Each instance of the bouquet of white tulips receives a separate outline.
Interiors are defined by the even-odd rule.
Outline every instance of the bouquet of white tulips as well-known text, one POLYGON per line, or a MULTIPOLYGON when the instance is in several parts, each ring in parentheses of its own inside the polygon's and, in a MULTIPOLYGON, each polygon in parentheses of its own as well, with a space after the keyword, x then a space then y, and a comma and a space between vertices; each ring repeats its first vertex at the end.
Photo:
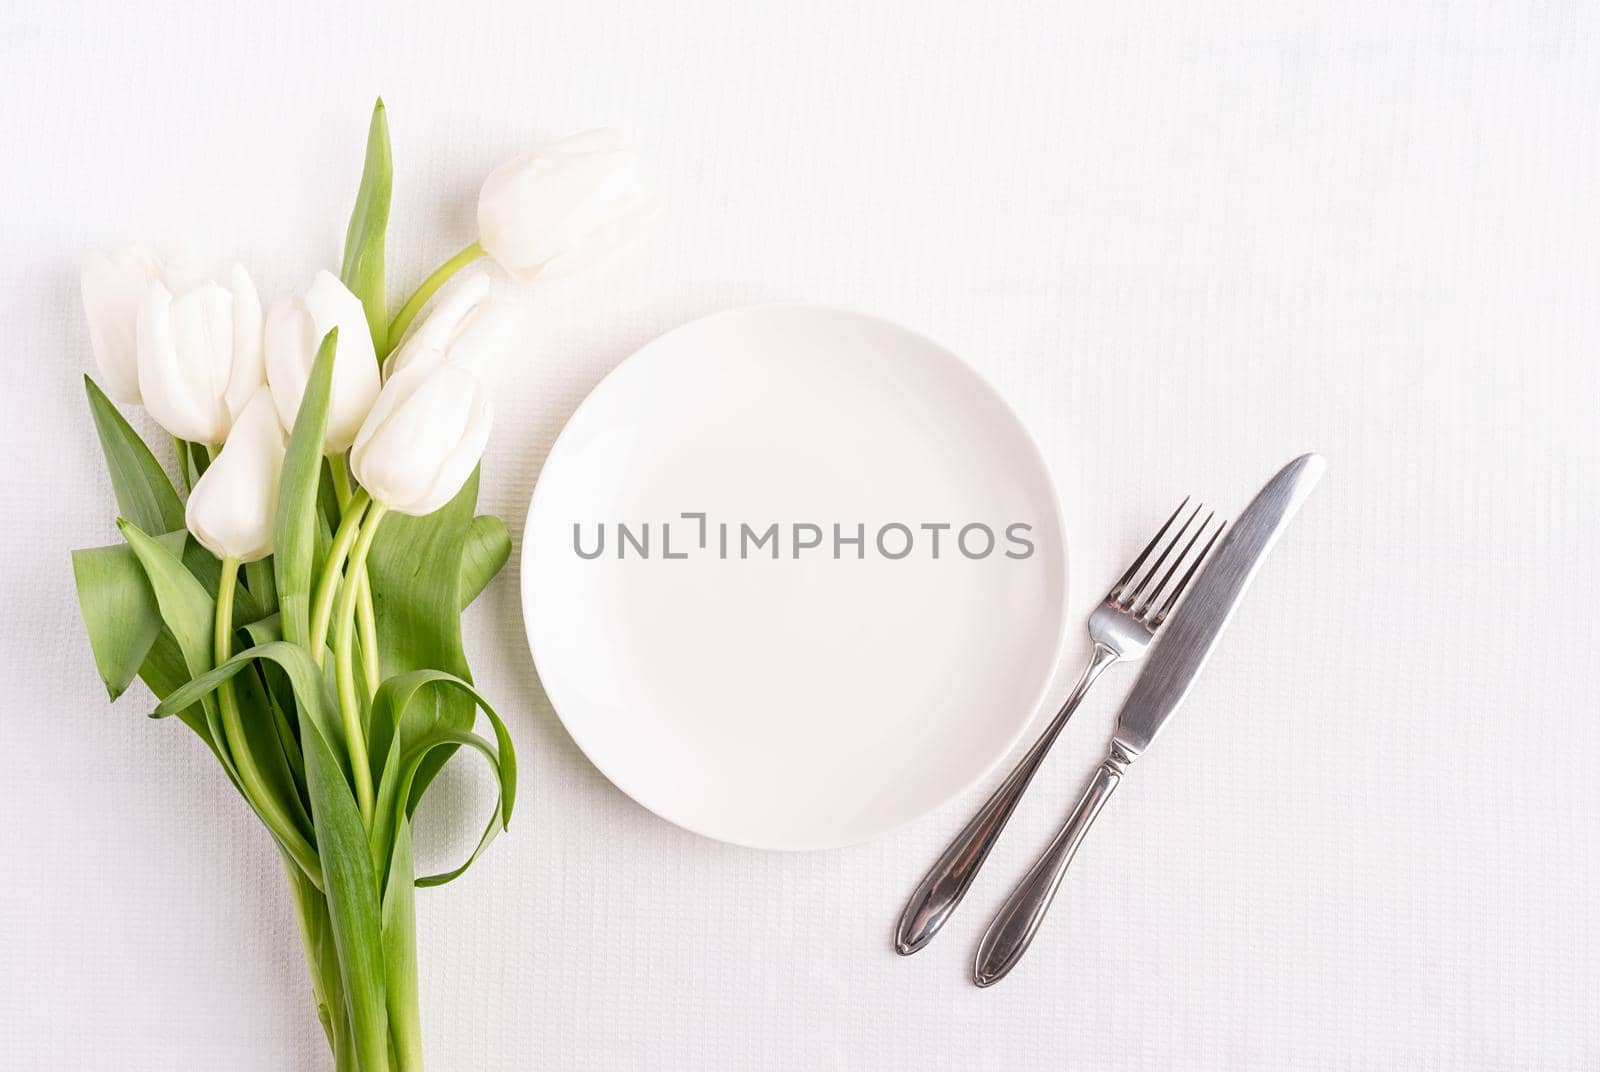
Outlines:
POLYGON ((248 273, 236 264, 219 280, 136 251, 85 259, 82 291, 101 385, 85 377, 90 407, 112 479, 125 543, 73 552, 78 593, 97 668, 114 700, 139 676, 159 699, 153 717, 175 716, 205 743, 281 852, 301 926, 317 1009, 338 1069, 413 1069, 422 1067, 413 889, 458 878, 511 817, 516 787, 516 760, 506 725, 471 684, 458 617, 505 563, 511 543, 501 520, 476 513, 477 470, 491 424, 488 273, 461 269, 485 256, 521 280, 567 270, 618 243, 651 207, 631 155, 610 130, 572 136, 496 169, 480 191, 478 239, 440 266, 390 319, 386 296, 384 255, 392 176, 387 120, 380 101, 371 120, 364 169, 339 276, 319 271, 306 290, 263 309, 248 273), (446 761, 463 746, 485 757, 498 782, 498 804, 470 858, 452 871, 418 878, 413 871, 412 813, 446 761), (113 404, 140 404, 173 437, 177 482, 113 404), (481 711, 491 733, 473 732, 481 711))

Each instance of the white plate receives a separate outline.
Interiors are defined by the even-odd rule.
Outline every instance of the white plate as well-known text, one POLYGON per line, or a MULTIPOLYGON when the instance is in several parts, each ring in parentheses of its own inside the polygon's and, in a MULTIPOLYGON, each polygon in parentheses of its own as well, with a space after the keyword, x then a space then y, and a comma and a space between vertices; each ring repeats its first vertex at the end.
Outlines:
MULTIPOLYGON (((540 475, 524 531, 521 593, 530 646, 545 689, 568 731, 595 765, 638 803, 691 831, 751 847, 803 850, 849 844, 886 832, 936 808, 978 781, 1014 744, 1042 700, 1063 636, 1066 564, 1059 503, 1039 450, 1010 407, 970 366, 931 341, 876 318, 817 307, 765 306, 728 311, 685 325, 646 345, 599 384, 560 434, 540 475), (969 558, 956 546, 958 528, 987 524, 996 544, 986 557, 969 558), (755 541, 775 522, 780 558, 755 541), (936 559, 925 523, 945 523, 936 559), (729 525, 729 557, 721 557, 721 524, 729 525), (627 524, 635 542, 619 543, 618 522, 627 524), (833 538, 849 539, 864 525, 864 548, 833 538), (648 522, 648 558, 635 547, 648 522)), ((971 529, 965 547, 974 556, 985 548, 983 530, 971 529)))

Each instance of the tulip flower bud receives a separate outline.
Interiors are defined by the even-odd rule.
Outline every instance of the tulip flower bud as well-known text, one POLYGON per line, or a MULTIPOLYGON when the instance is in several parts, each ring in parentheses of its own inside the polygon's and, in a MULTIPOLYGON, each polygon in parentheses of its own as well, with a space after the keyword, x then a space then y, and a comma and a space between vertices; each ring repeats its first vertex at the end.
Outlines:
POLYGON ((241 412, 221 450, 193 488, 186 507, 186 526, 199 542, 219 558, 233 558, 246 563, 271 555, 278 484, 287 444, 268 388, 260 385, 241 412))
POLYGON ((139 304, 136 334, 139 389, 146 409, 168 432, 184 440, 211 445, 223 443, 238 415, 262 381, 261 306, 254 285, 242 266, 236 264, 229 272, 226 285, 196 277, 186 278, 170 271, 147 286, 139 304))
POLYGON ((396 372, 388 381, 355 440, 350 460, 357 479, 375 500, 400 513, 418 515, 430 514, 452 499, 475 469, 486 445, 493 416, 487 394, 476 374, 447 362, 447 355, 437 349, 414 353, 406 367, 396 372))
POLYGON ((283 426, 292 429, 311 369, 323 337, 336 326, 339 330, 334 361, 324 450, 331 455, 349 448, 380 391, 380 373, 362 302, 331 273, 321 270, 305 293, 276 301, 267 313, 265 335, 266 377, 283 426))
POLYGON ((480 192, 478 208, 479 242, 486 252, 518 280, 563 275, 589 264, 627 241, 656 209, 656 200, 639 178, 636 155, 623 147, 620 131, 599 129, 568 136, 499 166, 488 176, 480 192))
POLYGON ((433 301, 433 308, 426 318, 416 323, 384 363, 383 374, 387 380, 407 367, 417 355, 436 351, 447 355, 448 363, 471 370, 487 384, 501 346, 499 305, 490 301, 491 280, 488 273, 480 269, 467 271, 447 284, 433 301))
POLYGON ((135 247, 110 255, 95 251, 85 255, 81 268, 82 301, 89 324, 92 349, 100 372, 102 387, 109 397, 126 404, 141 403, 137 364, 136 329, 139 305, 149 284, 160 277, 160 266, 147 252, 135 247))

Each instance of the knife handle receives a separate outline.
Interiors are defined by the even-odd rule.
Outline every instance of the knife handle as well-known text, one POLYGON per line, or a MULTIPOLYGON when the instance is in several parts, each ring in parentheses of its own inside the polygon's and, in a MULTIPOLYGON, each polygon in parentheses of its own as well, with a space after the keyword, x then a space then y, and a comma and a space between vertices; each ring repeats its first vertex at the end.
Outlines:
POLYGON ((1002 979, 1018 962, 1031 943, 1085 834, 1118 784, 1132 757, 1113 741, 1108 756, 1096 770, 1080 800, 1049 846, 1002 906, 980 943, 974 966, 974 983, 985 988, 1002 979))
POLYGON ((929 870, 907 903, 896 926, 895 949, 902 955, 910 955, 924 947, 942 927, 964 897, 1056 738, 1101 672, 1120 658, 1106 645, 1096 644, 1090 660, 1066 701, 1040 737, 929 870))

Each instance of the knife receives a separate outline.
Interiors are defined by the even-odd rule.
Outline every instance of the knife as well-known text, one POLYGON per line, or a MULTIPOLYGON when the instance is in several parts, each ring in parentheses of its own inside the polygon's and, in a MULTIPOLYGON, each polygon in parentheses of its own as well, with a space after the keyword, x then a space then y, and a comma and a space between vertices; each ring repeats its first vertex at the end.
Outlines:
POLYGON ((1190 689, 1266 555, 1322 475, 1326 463, 1320 455, 1306 454, 1285 465, 1262 489, 1242 513, 1171 618, 1165 639, 1159 642, 1124 703, 1106 756, 1068 819, 1042 855, 1001 908, 980 943, 974 967, 974 982, 980 987, 992 986, 1012 969, 1031 943, 1082 839, 1132 761, 1148 748, 1190 689))

